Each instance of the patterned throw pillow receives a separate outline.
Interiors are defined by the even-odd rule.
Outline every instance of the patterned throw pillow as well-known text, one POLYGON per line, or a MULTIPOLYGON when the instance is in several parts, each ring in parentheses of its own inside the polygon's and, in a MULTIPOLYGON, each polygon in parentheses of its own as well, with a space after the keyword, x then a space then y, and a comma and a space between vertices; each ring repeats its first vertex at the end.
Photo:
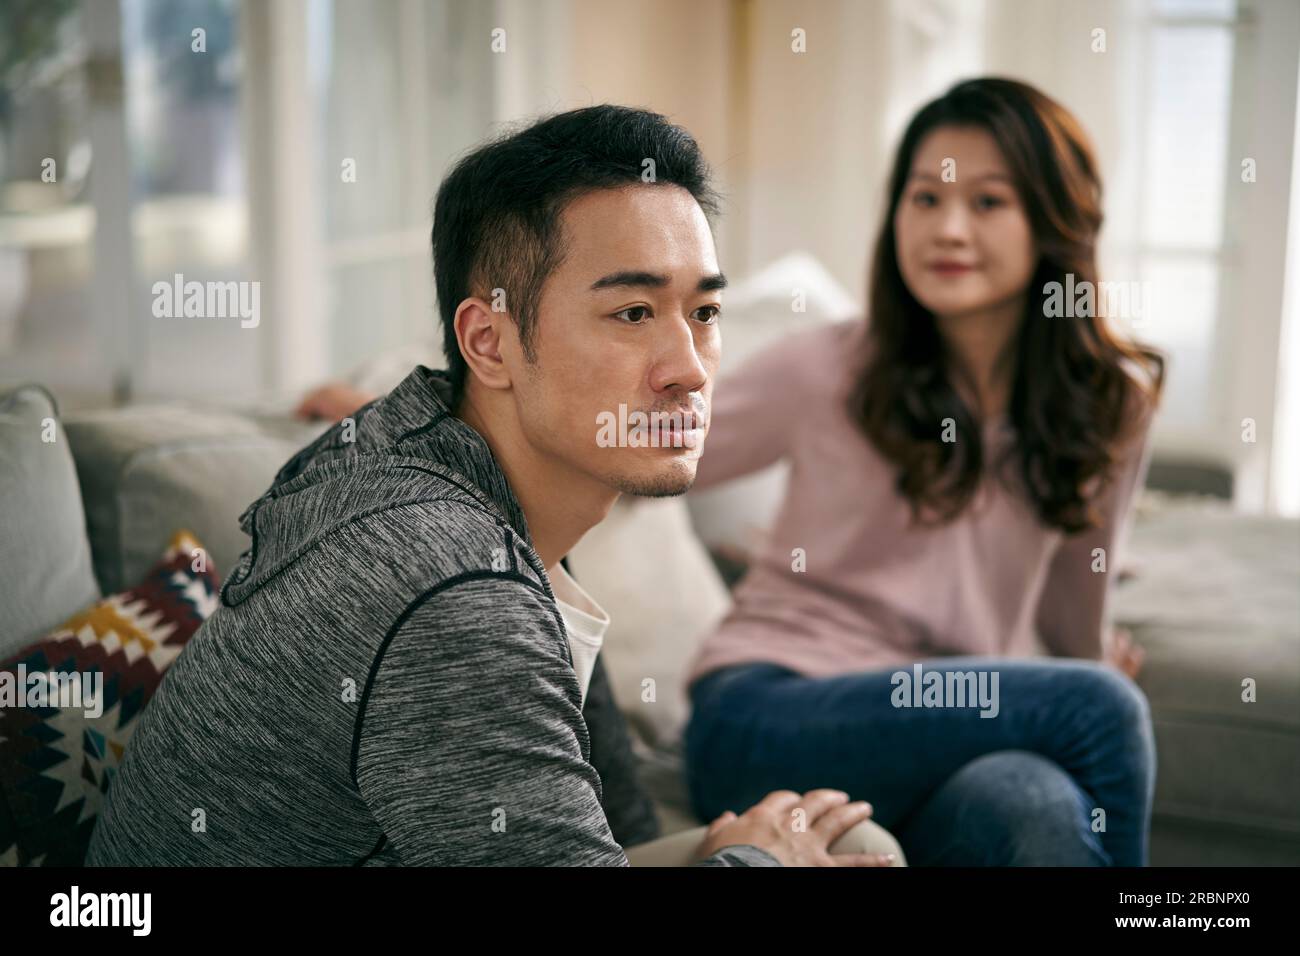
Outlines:
POLYGON ((137 587, 104 598, 37 643, 0 662, 0 865, 82 865, 95 821, 141 711, 158 688, 163 675, 201 624, 218 606, 218 578, 201 546, 188 531, 177 531, 162 558, 137 587))

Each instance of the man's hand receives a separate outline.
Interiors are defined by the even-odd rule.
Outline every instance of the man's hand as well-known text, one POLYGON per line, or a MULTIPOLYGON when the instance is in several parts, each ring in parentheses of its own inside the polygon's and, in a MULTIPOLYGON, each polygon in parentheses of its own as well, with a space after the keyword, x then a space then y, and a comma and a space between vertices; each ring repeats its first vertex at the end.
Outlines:
POLYGON ((773 792, 740 816, 728 810, 710 824, 705 838, 695 852, 694 860, 704 859, 723 847, 744 844, 756 846, 770 853, 785 866, 841 866, 864 867, 890 866, 895 854, 829 854, 828 849, 842 834, 869 817, 872 811, 871 805, 864 801, 849 803, 847 793, 832 789, 816 789, 803 795, 787 790, 773 792))
POLYGON ((1120 670, 1132 679, 1135 679, 1141 668, 1146 656, 1145 650, 1133 642, 1131 632, 1123 628, 1114 628, 1111 632, 1110 639, 1103 644, 1103 661, 1120 670))
POLYGON ((306 395, 295 411, 297 417, 309 419, 322 419, 337 422, 351 414, 377 396, 342 383, 329 383, 314 390, 306 395))

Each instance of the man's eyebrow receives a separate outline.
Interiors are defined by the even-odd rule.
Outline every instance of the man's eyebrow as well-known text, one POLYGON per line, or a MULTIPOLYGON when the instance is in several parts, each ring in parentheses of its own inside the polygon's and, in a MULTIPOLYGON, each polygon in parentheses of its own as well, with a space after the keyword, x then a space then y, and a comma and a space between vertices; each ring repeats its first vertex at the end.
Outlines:
MULTIPOLYGON (((671 282, 671 276, 636 270, 625 270, 606 275, 591 285, 591 291, 620 287, 638 287, 661 288, 668 286, 671 282)), ((697 286, 697 291, 703 292, 723 290, 729 282, 721 272, 701 278, 697 286)))
POLYGON ((651 273, 645 271, 625 270, 609 274, 597 280, 591 287, 592 291, 609 288, 624 287, 640 287, 661 288, 669 285, 671 280, 668 275, 651 273))

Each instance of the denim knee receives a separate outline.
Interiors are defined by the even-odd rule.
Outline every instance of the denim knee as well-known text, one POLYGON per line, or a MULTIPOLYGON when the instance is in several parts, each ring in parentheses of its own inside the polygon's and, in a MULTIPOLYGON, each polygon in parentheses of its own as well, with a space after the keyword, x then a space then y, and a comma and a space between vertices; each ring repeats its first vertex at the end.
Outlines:
POLYGON ((1022 751, 1002 751, 986 756, 977 772, 1003 778, 1006 816, 1016 824, 1009 828, 1009 866, 1106 866, 1110 861, 1102 846, 1100 835, 1091 829, 1094 816, 1090 801, 1070 775, 1054 762, 1036 754, 1022 751))
POLYGON ((1138 764, 1137 770, 1150 774, 1154 769, 1154 739, 1149 701, 1143 691, 1127 676, 1107 665, 1081 661, 1071 686, 1089 715, 1094 729, 1105 729, 1104 737, 1138 764))
POLYGON ((944 783, 917 824, 934 828, 949 825, 960 831, 936 863, 951 865, 1050 866, 1106 866, 1111 861, 1102 846, 1099 835, 1092 830, 1089 802, 1072 777, 1053 761, 1028 751, 1002 750, 972 760, 944 783))
POLYGON ((1090 685, 1087 692, 1123 727, 1140 730, 1150 725, 1150 707, 1146 696, 1133 680, 1109 665, 1097 663, 1089 663, 1086 668, 1089 675, 1090 685))

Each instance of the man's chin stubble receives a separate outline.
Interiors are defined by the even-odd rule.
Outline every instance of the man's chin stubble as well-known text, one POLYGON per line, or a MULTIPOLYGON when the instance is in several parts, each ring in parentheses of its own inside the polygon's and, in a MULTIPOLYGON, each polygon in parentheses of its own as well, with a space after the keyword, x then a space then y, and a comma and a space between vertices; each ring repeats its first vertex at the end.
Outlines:
POLYGON ((657 498, 679 496, 687 492, 695 481, 694 472, 688 475, 681 474, 650 476, 619 477, 610 481, 610 485, 621 493, 639 497, 657 498))

